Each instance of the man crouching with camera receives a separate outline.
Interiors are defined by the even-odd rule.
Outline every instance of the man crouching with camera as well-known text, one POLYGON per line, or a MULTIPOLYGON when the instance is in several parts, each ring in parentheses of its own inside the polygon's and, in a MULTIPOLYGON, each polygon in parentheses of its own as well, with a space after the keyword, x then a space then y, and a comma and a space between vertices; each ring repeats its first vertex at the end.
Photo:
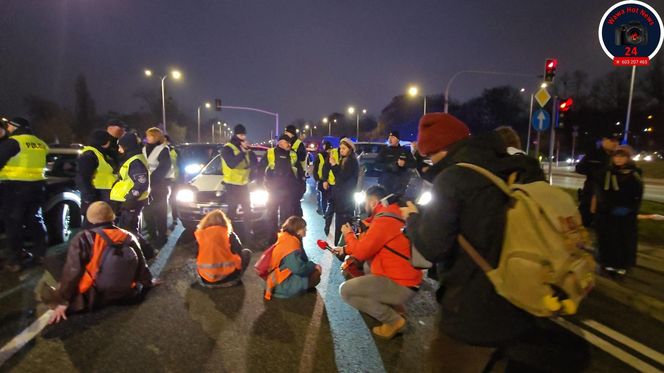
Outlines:
POLYGON ((366 193, 366 210, 372 214, 366 222, 370 225, 367 232, 358 239, 349 224, 342 226, 342 232, 347 246, 334 249, 338 255, 350 255, 360 261, 369 262, 370 273, 344 282, 340 287, 340 295, 348 304, 380 321, 382 325, 372 328, 373 332, 376 336, 387 339, 391 339, 406 327, 405 310, 403 305, 417 293, 422 279, 422 272, 414 268, 410 262, 410 241, 402 232, 404 224, 397 201, 391 200, 382 186, 371 186, 366 193))

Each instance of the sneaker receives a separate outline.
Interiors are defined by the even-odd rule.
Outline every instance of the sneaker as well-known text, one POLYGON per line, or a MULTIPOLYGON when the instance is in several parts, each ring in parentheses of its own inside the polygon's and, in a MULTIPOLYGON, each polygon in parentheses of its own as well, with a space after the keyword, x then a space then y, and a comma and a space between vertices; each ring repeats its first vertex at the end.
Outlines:
POLYGON ((406 320, 401 316, 396 322, 388 324, 383 324, 372 329, 374 335, 380 338, 387 339, 391 339, 406 328, 406 320))

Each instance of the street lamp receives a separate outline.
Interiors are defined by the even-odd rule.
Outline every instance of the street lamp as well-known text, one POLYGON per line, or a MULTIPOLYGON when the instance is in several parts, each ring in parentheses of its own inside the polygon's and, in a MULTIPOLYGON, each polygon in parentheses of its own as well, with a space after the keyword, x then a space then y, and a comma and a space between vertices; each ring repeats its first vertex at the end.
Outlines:
POLYGON ((203 106, 207 109, 211 108, 211 104, 208 102, 204 102, 204 104, 197 107, 197 142, 200 143, 201 141, 200 131, 201 121, 201 107, 203 106))
MULTIPOLYGON (((359 141, 359 126, 360 112, 356 111, 355 107, 351 106, 347 108, 347 110, 350 115, 356 114, 356 141, 359 141)), ((362 113, 362 114, 366 114, 367 110, 363 108, 362 113)))
MULTIPOLYGON (((416 98, 419 94, 419 90, 417 86, 411 85, 408 90, 408 95, 414 98, 415 96, 416 98)), ((423 114, 426 114, 427 108, 426 110, 427 104, 427 99, 426 95, 423 95, 423 114)))
POLYGON ((322 123, 326 124, 329 123, 328 128, 328 136, 331 136, 331 121, 330 123, 327 117, 325 117, 322 119, 322 123))
POLYGON ((540 88, 547 88, 548 86, 548 84, 544 82, 542 84, 541 82, 540 88))
MULTIPOLYGON (((161 82, 162 109, 162 123, 163 121, 164 132, 167 132, 166 123, 165 88, 165 83, 164 85, 165 79, 170 75, 166 74, 160 78, 161 82)), ((182 73, 178 70, 173 70, 169 73, 173 80, 177 80, 181 79, 182 73)), ((149 69, 145 69, 144 72, 145 76, 149 78, 153 76, 153 71, 149 69)))

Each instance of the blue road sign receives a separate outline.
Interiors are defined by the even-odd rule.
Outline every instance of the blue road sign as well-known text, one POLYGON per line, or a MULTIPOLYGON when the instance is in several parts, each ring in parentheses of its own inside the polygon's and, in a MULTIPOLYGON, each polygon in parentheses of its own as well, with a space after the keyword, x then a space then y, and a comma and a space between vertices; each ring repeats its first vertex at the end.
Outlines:
POLYGON ((539 109, 533 113, 533 116, 531 122, 533 126, 536 131, 544 131, 550 128, 551 122, 551 117, 549 113, 543 109, 539 109))

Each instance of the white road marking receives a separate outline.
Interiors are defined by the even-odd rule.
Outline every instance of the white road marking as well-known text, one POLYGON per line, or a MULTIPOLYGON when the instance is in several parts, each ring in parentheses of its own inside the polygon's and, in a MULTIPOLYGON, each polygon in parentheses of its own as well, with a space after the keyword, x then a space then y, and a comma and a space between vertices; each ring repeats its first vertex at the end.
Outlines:
MULTIPOLYGON (((47 325, 53 311, 48 310, 29 326, 0 349, 0 367, 12 356, 19 351, 29 342, 37 336, 47 325)), ((150 267, 151 272, 155 278, 158 277, 172 253, 179 237, 184 230, 180 225, 171 234, 167 243, 159 254, 157 258, 150 267)))
POLYGON ((589 319, 581 321, 586 325, 615 340, 649 358, 663 365, 664 365, 664 354, 654 350, 622 334, 594 320, 589 319))
POLYGON ((655 367, 634 356, 620 348, 596 335, 560 317, 550 319, 555 323, 581 337, 598 348, 606 352, 625 363, 641 372, 661 372, 662 370, 655 367))

